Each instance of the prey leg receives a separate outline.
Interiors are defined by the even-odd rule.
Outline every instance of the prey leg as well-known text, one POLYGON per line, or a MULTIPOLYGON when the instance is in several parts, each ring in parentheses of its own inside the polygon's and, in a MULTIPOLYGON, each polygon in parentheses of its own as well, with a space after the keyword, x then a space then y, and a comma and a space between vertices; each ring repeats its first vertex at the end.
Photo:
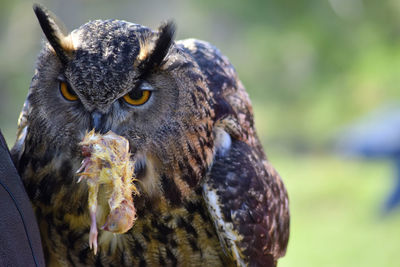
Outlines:
POLYGON ((92 211, 92 209, 90 212, 91 222, 89 238, 89 243, 90 249, 94 248, 93 249, 95 256, 97 252, 97 239, 98 233, 96 219, 96 210, 92 211))
POLYGON ((97 243, 97 237, 98 235, 96 218, 97 204, 97 196, 99 187, 100 186, 91 180, 90 179, 88 183, 89 195, 89 200, 88 200, 90 215, 91 223, 90 227, 89 240, 89 245, 92 250, 92 247, 95 255, 96 255, 97 251, 98 244, 97 243))

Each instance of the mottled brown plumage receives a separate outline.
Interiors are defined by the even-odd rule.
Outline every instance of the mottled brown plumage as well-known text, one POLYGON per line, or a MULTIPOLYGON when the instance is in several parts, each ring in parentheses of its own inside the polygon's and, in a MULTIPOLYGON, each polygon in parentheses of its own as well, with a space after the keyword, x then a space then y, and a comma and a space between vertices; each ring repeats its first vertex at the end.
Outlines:
MULTIPOLYGON (((36 70, 19 120, 18 137, 12 152, 13 157, 35 209, 41 232, 47 261, 50 266, 157 266, 161 265, 180 266, 227 266, 232 265, 275 266, 278 258, 285 254, 289 232, 289 215, 287 194, 280 177, 267 160, 255 131, 251 104, 249 98, 232 65, 217 49, 208 43, 196 40, 173 41, 174 26, 170 23, 165 24, 156 32, 139 25, 117 20, 94 20, 67 34, 44 8, 36 6, 35 11, 48 40, 39 56, 36 70), (133 195, 137 218, 131 230, 121 235, 100 230, 98 234, 98 250, 95 256, 90 250, 88 240, 91 222, 88 210, 88 188, 86 183, 77 183, 79 176, 75 174, 82 160, 79 143, 92 127, 102 134, 109 130, 129 140, 131 157, 135 165, 135 185, 140 193, 133 195)), ((100 197, 96 219, 99 227, 105 223, 109 208, 107 201, 100 197)))

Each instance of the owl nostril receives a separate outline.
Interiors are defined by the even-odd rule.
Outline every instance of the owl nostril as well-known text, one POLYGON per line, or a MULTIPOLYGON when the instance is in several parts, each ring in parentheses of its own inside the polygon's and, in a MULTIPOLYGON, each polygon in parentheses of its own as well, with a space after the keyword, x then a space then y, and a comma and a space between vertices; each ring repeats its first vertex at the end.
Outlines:
POLYGON ((108 129, 106 129, 105 124, 105 115, 104 115, 97 111, 91 113, 91 128, 94 128, 96 133, 97 132, 103 134, 107 132, 108 129))

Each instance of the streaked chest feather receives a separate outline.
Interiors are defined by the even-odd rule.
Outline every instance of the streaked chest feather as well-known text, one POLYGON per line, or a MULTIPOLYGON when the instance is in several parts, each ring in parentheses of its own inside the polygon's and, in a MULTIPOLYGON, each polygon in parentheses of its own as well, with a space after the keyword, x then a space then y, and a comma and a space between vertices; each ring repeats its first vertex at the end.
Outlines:
POLYGON ((58 220, 55 216, 45 215, 46 211, 51 207, 43 208, 39 217, 41 231, 44 236, 43 240, 48 240, 45 246, 49 253, 50 262, 62 261, 66 265, 88 265, 100 262, 104 265, 132 266, 132 264, 142 266, 158 266, 162 265, 175 266, 198 266, 202 265, 213 266, 227 265, 229 263, 224 255, 213 225, 209 218, 206 208, 200 198, 189 201, 184 201, 180 207, 170 207, 162 198, 157 202, 146 203, 148 210, 142 212, 132 229, 126 234, 118 235, 103 231, 99 232, 99 248, 98 255, 94 256, 88 245, 89 224, 87 222, 88 218, 86 214, 80 215, 65 215, 63 220, 58 220), (58 259, 53 256, 58 254, 58 259))
MULTIPOLYGON (((199 190, 195 191, 191 190, 186 197, 175 203, 171 203, 171 196, 165 195, 161 180, 154 177, 160 177, 154 168, 152 161, 148 159, 146 175, 139 182, 142 194, 134 199, 138 214, 138 218, 131 230, 125 234, 119 235, 100 230, 98 239, 99 245, 98 253, 95 257, 89 247, 88 237, 90 224, 87 199, 87 186, 83 183, 77 183, 71 172, 61 180, 59 175, 48 175, 43 173, 34 185, 32 176, 24 180, 29 188, 36 187, 30 194, 34 204, 37 215, 48 262, 53 266, 68 266, 91 265, 100 262, 104 267, 113 265, 120 266, 158 266, 163 265, 176 266, 197 266, 201 265, 214 266, 225 265, 229 263, 224 254, 199 190)), ((98 228, 103 224, 107 215, 107 199, 99 199, 98 228)), ((33 173, 28 166, 28 173, 33 173)), ((172 191, 166 193, 172 194, 172 191)))

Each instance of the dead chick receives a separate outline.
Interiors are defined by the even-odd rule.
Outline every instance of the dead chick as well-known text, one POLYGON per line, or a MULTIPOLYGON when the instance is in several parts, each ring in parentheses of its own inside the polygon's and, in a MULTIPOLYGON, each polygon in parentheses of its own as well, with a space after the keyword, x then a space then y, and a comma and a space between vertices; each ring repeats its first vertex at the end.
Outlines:
POLYGON ((137 189, 133 183, 134 163, 130 160, 129 143, 127 139, 110 131, 103 135, 97 133, 93 130, 86 134, 83 140, 80 144, 82 151, 83 159, 81 167, 77 172, 80 176, 79 182, 85 178, 88 186, 88 203, 91 222, 89 238, 89 245, 97 254, 97 237, 98 233, 97 228, 96 214, 98 207, 98 197, 107 198, 110 211, 104 224, 101 229, 115 233, 121 234, 127 232, 133 225, 136 218, 136 211, 133 202, 132 194, 137 194, 137 189), (100 186, 105 187, 105 196, 98 196, 100 186))

